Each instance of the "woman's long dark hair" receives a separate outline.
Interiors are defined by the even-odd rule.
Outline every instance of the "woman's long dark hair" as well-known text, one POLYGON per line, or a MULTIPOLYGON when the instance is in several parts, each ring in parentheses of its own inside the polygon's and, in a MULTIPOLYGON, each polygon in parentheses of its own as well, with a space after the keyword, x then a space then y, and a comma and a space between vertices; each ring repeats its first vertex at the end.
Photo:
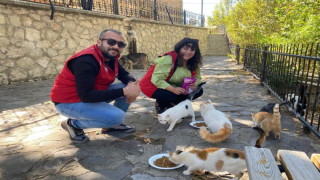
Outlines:
MULTIPOLYGON (((178 42, 174 47, 174 51, 178 53, 179 54, 180 49, 186 45, 191 44, 192 44, 192 47, 195 48, 195 53, 193 57, 187 62, 187 67, 190 71, 194 71, 198 68, 202 66, 202 58, 201 53, 199 48, 199 44, 197 39, 193 39, 185 37, 185 38, 178 42)), ((181 60, 180 59, 180 54, 178 57, 178 65, 181 66, 182 64, 181 60)))

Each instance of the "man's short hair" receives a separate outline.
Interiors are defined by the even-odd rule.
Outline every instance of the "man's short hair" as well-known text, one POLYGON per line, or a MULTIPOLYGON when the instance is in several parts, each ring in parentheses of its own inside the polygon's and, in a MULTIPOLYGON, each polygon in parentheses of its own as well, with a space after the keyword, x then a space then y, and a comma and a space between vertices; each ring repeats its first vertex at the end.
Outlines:
POLYGON ((120 35, 123 35, 123 33, 117 30, 111 29, 106 29, 102 31, 99 36, 99 39, 102 39, 105 33, 109 31, 116 33, 120 35))

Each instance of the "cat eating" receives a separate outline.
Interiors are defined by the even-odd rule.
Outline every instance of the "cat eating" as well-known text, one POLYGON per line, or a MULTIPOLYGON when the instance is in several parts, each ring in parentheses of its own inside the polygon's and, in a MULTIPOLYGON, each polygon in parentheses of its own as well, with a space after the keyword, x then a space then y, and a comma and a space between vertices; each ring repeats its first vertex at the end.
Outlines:
POLYGON ((201 127, 200 130, 200 134, 201 138, 208 142, 215 143, 217 143, 225 140, 232 132, 232 124, 230 120, 228 119, 224 113, 215 109, 210 99, 209 100, 200 104, 200 111, 201 115, 205 122, 208 128, 212 133, 209 132, 206 127, 201 127))
POLYGON ((161 124, 166 124, 166 123, 170 124, 169 129, 168 127, 167 131, 172 131, 172 130, 177 122, 178 123, 182 122, 183 119, 181 119, 190 115, 192 116, 192 121, 195 121, 195 117, 194 112, 191 101, 188 99, 187 99, 172 107, 170 108, 165 111, 161 114, 158 114, 158 119, 161 124))
POLYGON ((235 174, 239 179, 242 175, 242 171, 247 168, 246 167, 245 157, 243 152, 235 149, 221 148, 215 148, 215 147, 204 149, 199 149, 192 147, 188 147, 181 150, 177 150, 174 152, 168 152, 170 161, 176 164, 180 164, 181 163, 187 166, 189 168, 182 173, 185 175, 189 175, 192 173, 197 173, 205 171, 223 172, 227 171, 228 173, 235 174))
POLYGON ((268 136, 270 131, 273 131, 275 135, 275 139, 280 139, 281 123, 281 117, 279 109, 279 104, 276 104, 273 109, 273 113, 265 112, 252 113, 252 119, 255 123, 257 125, 253 128, 259 131, 259 137, 257 141, 255 146, 259 148, 261 147, 264 142, 266 138, 266 136, 268 136))

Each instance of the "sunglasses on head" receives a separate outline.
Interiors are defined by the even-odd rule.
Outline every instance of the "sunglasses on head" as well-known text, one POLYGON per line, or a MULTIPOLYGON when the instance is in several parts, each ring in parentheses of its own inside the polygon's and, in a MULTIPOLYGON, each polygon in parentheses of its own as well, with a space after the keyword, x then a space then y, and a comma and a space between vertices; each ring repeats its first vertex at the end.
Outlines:
POLYGON ((113 40, 115 39, 100 39, 101 41, 106 40, 108 45, 113 46, 117 44, 119 48, 123 48, 127 46, 126 45, 124 42, 113 40))

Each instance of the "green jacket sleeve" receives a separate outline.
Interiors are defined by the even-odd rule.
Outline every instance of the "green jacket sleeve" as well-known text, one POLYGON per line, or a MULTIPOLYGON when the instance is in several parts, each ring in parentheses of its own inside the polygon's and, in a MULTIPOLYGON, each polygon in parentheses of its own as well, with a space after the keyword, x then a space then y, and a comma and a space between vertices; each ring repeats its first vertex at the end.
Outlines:
POLYGON ((170 85, 169 83, 165 81, 169 75, 170 71, 172 68, 172 60, 171 56, 167 55, 156 59, 155 62, 155 68, 152 76, 151 81, 157 88, 165 89, 170 85))
POLYGON ((201 81, 201 77, 200 68, 198 68, 197 70, 196 68, 196 73, 195 78, 197 79, 196 84, 197 86, 201 81))

